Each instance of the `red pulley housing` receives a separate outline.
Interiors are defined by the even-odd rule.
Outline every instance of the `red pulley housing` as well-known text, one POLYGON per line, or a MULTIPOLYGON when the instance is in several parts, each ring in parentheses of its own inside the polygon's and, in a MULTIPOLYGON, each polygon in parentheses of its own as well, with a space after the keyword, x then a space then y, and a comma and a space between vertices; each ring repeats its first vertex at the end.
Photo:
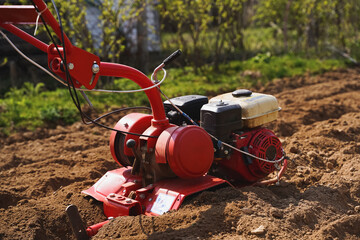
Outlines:
MULTIPOLYGON (((113 159, 120 165, 125 166, 131 166, 133 163, 133 159, 134 157, 132 151, 126 146, 126 142, 130 139, 135 139, 137 146, 139 143, 139 136, 130 134, 125 134, 120 132, 112 131, 110 138, 110 148, 113 159)), ((114 128, 121 131, 130 132, 138 134, 141 134, 151 125, 152 115, 139 113, 131 113, 121 118, 117 123, 114 128)))
POLYGON ((176 126, 168 128, 161 133, 156 144, 155 157, 157 163, 162 164, 168 164, 173 172, 179 177, 187 179, 190 178, 194 178, 202 176, 206 173, 212 165, 214 154, 213 144, 209 135, 204 129, 196 126, 176 126))
MULTIPOLYGON (((214 156, 214 151, 213 144, 209 135, 205 130, 197 126, 179 126, 171 125, 161 133, 156 142, 153 158, 155 159, 147 164, 151 169, 146 170, 157 174, 155 179, 159 180, 165 177, 177 176, 186 179, 200 177, 207 173, 212 164, 214 156)), ((114 160, 123 166, 132 166, 134 163, 134 155, 131 149, 126 146, 126 142, 130 139, 135 140, 137 150, 140 143, 139 136, 112 131, 110 138, 110 148, 114 160)), ((132 113, 125 116, 116 124, 115 129, 139 134, 143 134, 151 125, 152 115, 137 113, 132 113)))

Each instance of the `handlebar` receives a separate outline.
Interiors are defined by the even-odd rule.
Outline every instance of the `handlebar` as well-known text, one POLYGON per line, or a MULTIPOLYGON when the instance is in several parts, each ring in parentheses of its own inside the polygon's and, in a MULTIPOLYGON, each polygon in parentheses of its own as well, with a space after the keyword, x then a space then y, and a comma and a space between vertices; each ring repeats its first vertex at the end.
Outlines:
MULTIPOLYGON (((152 87, 154 84, 146 75, 135 69, 124 65, 112 63, 101 62, 99 57, 72 45, 67 36, 63 32, 54 16, 50 12, 43 0, 33 0, 34 6, 11 6, 0 6, 0 27, 5 29, 21 38, 41 50, 47 53, 48 57, 48 64, 51 70, 62 79, 66 79, 66 73, 61 67, 62 59, 64 55, 63 47, 65 46, 66 50, 66 61, 69 67, 68 71, 75 88, 79 88, 83 86, 88 89, 94 88, 100 76, 111 76, 128 78, 138 84, 142 88, 152 87), (40 14, 41 19, 40 23, 49 25, 53 29, 56 34, 62 41, 61 46, 56 46, 54 43, 49 45, 43 42, 29 34, 23 31, 13 24, 21 24, 36 23, 36 17, 40 14)), ((166 127, 169 123, 166 117, 164 108, 160 94, 156 88, 153 88, 145 91, 153 111, 153 127, 166 127)), ((171 56, 164 61, 168 64, 172 61, 179 55, 179 50, 177 53, 171 56)))
POLYGON ((177 57, 179 57, 182 53, 180 49, 177 50, 169 56, 162 62, 164 65, 165 66, 169 64, 174 61, 177 57))
POLYGON ((151 80, 155 83, 159 82, 157 78, 157 72, 161 70, 165 71, 164 72, 164 76, 162 80, 160 81, 163 81, 166 76, 166 72, 164 68, 164 67, 172 62, 183 53, 180 51, 182 50, 178 49, 165 59, 160 65, 155 68, 151 76, 151 80))

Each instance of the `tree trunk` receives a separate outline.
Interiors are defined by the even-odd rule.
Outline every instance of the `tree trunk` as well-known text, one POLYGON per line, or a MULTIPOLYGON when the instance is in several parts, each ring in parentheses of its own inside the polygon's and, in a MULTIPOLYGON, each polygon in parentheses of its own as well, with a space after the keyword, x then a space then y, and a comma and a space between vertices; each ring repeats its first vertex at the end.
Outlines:
POLYGON ((313 9, 316 9, 318 1, 316 1, 314 6, 309 17, 310 18, 307 31, 307 47, 309 48, 313 47, 317 48, 317 40, 318 42, 317 35, 317 24, 318 26, 317 20, 318 22, 317 18, 316 13, 314 13, 315 10, 313 9))
POLYGON ((11 86, 13 87, 17 87, 18 74, 18 70, 16 62, 14 60, 10 60, 12 61, 9 61, 10 74, 11 86))
POLYGON ((147 10, 147 9, 146 5, 145 5, 140 13, 139 20, 138 18, 137 25, 137 45, 136 64, 137 68, 141 71, 145 73, 148 73, 149 69, 149 61, 148 40, 147 18, 146 14, 147 10))
POLYGON ((286 6, 284 15, 283 24, 283 28, 284 44, 284 49, 286 53, 288 50, 288 18, 291 5, 292 1, 293 0, 288 0, 286 6))
POLYGON ((340 43, 342 48, 345 49, 345 41, 344 34, 342 30, 342 12, 344 5, 343 7, 342 1, 338 1, 335 8, 336 18, 337 31, 338 31, 337 35, 339 39, 338 39, 340 43))

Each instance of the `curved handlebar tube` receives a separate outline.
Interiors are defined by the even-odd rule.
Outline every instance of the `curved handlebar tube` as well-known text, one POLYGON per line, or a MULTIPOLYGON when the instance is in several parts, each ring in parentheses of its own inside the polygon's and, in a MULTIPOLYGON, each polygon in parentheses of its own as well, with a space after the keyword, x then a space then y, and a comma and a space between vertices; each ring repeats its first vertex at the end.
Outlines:
MULTIPOLYGON (((134 68, 124 65, 112 63, 101 62, 98 56, 94 55, 72 45, 68 38, 64 33, 64 43, 61 43, 66 46, 68 63, 72 63, 75 68, 69 72, 76 87, 84 86, 89 89, 94 89, 99 76, 108 76, 128 78, 136 83, 142 88, 147 88, 155 84, 144 74, 134 68), (98 64, 101 70, 97 73, 92 72, 93 64, 98 64)), ((0 26, 10 32, 28 42, 42 51, 48 53, 48 63, 51 69, 55 63, 59 61, 59 54, 55 49, 53 44, 49 45, 41 41, 12 24, 34 24, 38 14, 34 6, 26 6, 22 5, 16 6, 8 6, 0 6, 0 26)), ((153 111, 153 115, 152 126, 156 128, 164 128, 168 126, 169 122, 166 116, 160 93, 156 87, 145 91, 153 111)), ((33 0, 33 1, 45 22, 54 30, 59 39, 61 39, 61 29, 57 21, 42 0, 33 0)), ((65 73, 58 69, 55 73, 65 80, 65 73)), ((59 47, 61 56, 63 54, 62 47, 59 47)))
MULTIPOLYGON (((100 62, 100 76, 111 76, 127 78, 137 83, 141 88, 146 88, 151 86, 155 84, 144 74, 138 70, 134 68, 125 65, 105 62, 100 62)), ((145 91, 145 92, 149 100, 153 113, 153 126, 155 127, 158 125, 169 125, 168 119, 166 117, 163 103, 161 98, 160 93, 156 87, 151 89, 145 91)))

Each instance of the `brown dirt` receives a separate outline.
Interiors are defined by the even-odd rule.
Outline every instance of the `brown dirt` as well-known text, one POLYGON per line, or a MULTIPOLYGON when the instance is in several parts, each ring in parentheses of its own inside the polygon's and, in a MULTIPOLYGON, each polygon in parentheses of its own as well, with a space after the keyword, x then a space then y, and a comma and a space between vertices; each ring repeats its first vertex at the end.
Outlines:
MULTIPOLYGON (((266 239, 360 239, 360 86, 360 69, 347 69, 327 73, 317 76, 308 76, 276 80, 260 91, 275 94, 283 109, 278 121, 269 125, 281 139, 287 153, 293 160, 279 186, 258 187, 252 186, 236 189, 226 187, 213 191, 206 191, 189 198, 179 211, 167 213, 159 217, 138 216, 134 217, 118 217, 103 227, 94 239, 266 239), (257 236, 250 232, 262 225, 265 231, 257 236)), ((72 126, 53 129, 40 129, 34 133, 28 132, 14 135, 0 141, 0 239, 74 239, 64 211, 68 203, 77 205, 84 220, 89 225, 105 220, 101 204, 81 194, 81 190, 88 188, 107 171, 117 167, 110 154, 108 144, 109 132, 101 129, 85 126, 78 122, 72 126)))

